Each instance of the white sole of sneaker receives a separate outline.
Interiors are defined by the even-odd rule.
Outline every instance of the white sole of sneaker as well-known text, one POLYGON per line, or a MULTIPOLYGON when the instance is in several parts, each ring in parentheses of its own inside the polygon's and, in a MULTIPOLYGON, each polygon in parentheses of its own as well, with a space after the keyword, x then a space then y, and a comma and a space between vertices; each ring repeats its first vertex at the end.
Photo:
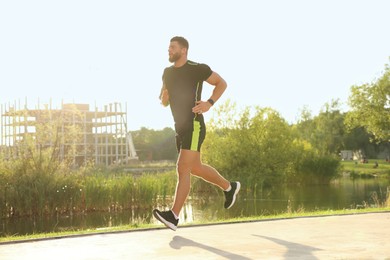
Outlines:
POLYGON ((174 231, 178 230, 177 229, 177 226, 176 226, 170 222, 165 220, 163 217, 158 214, 158 212, 153 212, 153 215, 161 222, 167 227, 174 231))
POLYGON ((237 187, 234 193, 232 202, 228 208, 226 209, 230 209, 234 204, 236 199, 236 197, 239 191, 241 186, 240 182, 235 182, 237 183, 237 187))

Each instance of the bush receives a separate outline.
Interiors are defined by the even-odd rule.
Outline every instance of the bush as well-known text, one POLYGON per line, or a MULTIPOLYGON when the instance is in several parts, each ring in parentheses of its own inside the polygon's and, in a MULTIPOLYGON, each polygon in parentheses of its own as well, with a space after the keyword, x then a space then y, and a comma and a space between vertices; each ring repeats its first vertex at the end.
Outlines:
POLYGON ((282 182, 287 171, 293 154, 293 138, 288 124, 282 119, 278 113, 271 109, 267 108, 256 108, 254 116, 250 116, 251 112, 248 108, 241 114, 238 120, 234 123, 235 127, 222 129, 211 126, 212 131, 209 133, 204 145, 204 157, 206 162, 214 166, 229 178, 235 178, 245 180, 245 187, 250 188, 267 186, 282 182))
POLYGON ((318 155, 317 153, 309 151, 302 155, 300 162, 296 164, 295 174, 289 178, 289 183, 312 184, 326 184, 330 182, 334 178, 338 177, 340 166, 340 161, 337 157, 330 155, 318 155))
POLYGON ((240 179, 246 188, 252 190, 260 187, 276 185, 283 182, 306 183, 327 183, 338 174, 339 160, 329 155, 321 155, 312 148, 310 144, 299 139, 290 125, 275 111, 269 108, 257 108, 252 112, 248 107, 239 115, 235 115, 234 106, 227 103, 217 111, 217 120, 212 119, 209 126, 210 130, 204 144, 203 156, 205 161, 219 170, 222 174, 230 179, 240 179))

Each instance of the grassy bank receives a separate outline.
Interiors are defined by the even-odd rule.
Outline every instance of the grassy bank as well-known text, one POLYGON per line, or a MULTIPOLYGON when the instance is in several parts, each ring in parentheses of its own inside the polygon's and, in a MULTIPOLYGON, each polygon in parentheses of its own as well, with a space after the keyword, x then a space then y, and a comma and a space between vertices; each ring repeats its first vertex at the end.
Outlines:
MULTIPOLYGON (((256 216, 241 218, 223 219, 205 223, 197 222, 182 226, 189 226, 208 225, 228 223, 241 223, 257 221, 277 219, 284 219, 304 217, 315 217, 335 215, 343 215, 356 214, 371 213, 390 212, 390 201, 387 206, 382 208, 351 209, 335 210, 329 210, 306 212, 301 211, 293 212, 286 212, 281 214, 262 216, 256 216)), ((22 236, 16 236, 0 237, 0 243, 15 242, 28 242, 28 241, 45 239, 66 237, 73 236, 113 233, 118 232, 125 232, 161 228, 163 225, 147 224, 136 225, 128 225, 94 229, 79 231, 71 231, 51 233, 44 233, 22 236)))
POLYGON ((369 158, 368 163, 364 163, 352 161, 342 161, 341 164, 343 173, 351 176, 352 177, 361 177, 365 178, 376 177, 384 177, 389 178, 390 176, 390 163, 383 160, 370 159, 369 158), (377 167, 376 163, 378 163, 377 167))

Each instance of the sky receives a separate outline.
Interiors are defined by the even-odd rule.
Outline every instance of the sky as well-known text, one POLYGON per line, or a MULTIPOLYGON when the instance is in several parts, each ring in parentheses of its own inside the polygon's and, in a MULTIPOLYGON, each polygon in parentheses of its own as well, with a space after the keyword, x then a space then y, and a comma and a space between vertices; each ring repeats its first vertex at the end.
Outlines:
MULTIPOLYGON (((161 106, 158 97, 162 84, 162 73, 165 67, 171 66, 168 60, 168 47, 170 39, 178 34, 190 40, 189 59, 207 64, 227 81, 228 88, 216 106, 229 100, 236 103, 239 109, 250 106, 271 107, 290 123, 295 123, 304 107, 316 116, 326 103, 339 99, 346 111, 351 86, 369 83, 380 77, 389 61, 390 53, 389 13, 390 1, 382 0, 293 0, 245 0, 241 1, 223 0, 202 0, 192 1, 162 0, 125 1, 79 0, 53 1, 0 0, 0 104, 26 104, 29 108, 51 103, 52 107, 60 108, 62 103, 81 103, 100 110, 107 104, 118 102, 127 113, 128 130, 137 130, 144 126, 155 130, 174 126, 170 110, 161 106)), ((211 94, 212 86, 205 84, 203 96, 206 101, 211 94)), ((214 115, 209 111, 206 120, 214 115)))

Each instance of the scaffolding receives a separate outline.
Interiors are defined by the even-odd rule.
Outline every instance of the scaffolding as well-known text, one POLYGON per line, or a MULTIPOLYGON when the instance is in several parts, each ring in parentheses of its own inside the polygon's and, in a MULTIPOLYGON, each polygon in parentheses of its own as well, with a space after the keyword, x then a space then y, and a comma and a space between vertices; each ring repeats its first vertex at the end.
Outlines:
MULTIPOLYGON (((18 150, 19 147, 27 137, 31 137, 34 141, 44 128, 38 126, 48 125, 54 121, 61 122, 56 128, 58 136, 65 136, 69 126, 77 127, 78 138, 70 142, 68 141, 60 142, 59 147, 59 160, 64 159, 71 156, 75 165, 80 166, 89 162, 93 162, 98 165, 105 165, 107 166, 115 164, 120 165, 129 163, 129 161, 138 159, 131 135, 127 130, 127 104, 124 112, 120 103, 110 103, 100 110, 95 105, 95 109, 91 111, 88 104, 62 104, 60 109, 53 109, 51 103, 41 106, 39 102, 35 109, 28 109, 26 100, 23 106, 19 103, 1 105, 1 124, 0 129, 1 135, 1 148, 6 154, 10 155, 12 151, 18 150), (66 152, 70 146, 74 147, 74 152, 70 155, 66 152)), ((43 145, 48 146, 52 145, 50 142, 43 145)))

